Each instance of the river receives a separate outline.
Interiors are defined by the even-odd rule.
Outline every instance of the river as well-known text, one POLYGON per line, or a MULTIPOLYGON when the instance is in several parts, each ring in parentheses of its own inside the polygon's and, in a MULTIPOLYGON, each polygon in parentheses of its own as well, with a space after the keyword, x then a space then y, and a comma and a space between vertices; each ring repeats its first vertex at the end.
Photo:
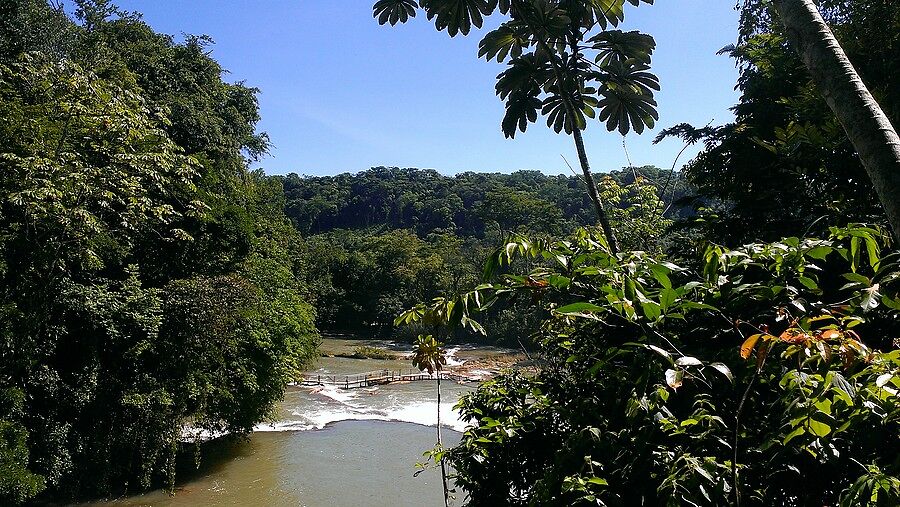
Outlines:
MULTIPOLYGON (((422 453, 433 446, 436 438, 437 406, 435 382, 421 381, 345 390, 333 387, 289 387, 273 421, 259 425, 248 439, 217 439, 204 454, 200 469, 180 476, 174 497, 161 490, 142 495, 81 505, 85 507, 190 506, 304 506, 313 507, 368 506, 372 507, 437 506, 443 503, 439 469, 432 467, 414 477, 418 463, 424 461, 422 453)), ((363 344, 391 350, 400 355, 398 359, 359 359, 323 356, 309 371, 324 375, 349 375, 368 371, 410 369, 410 361, 401 357, 410 352, 409 345, 385 341, 326 338, 322 346, 323 354, 346 354, 363 344)), ((441 420, 445 445, 455 445, 466 426, 452 408, 461 395, 472 390, 475 386, 442 381, 441 420)), ((485 346, 448 347, 450 366, 480 361, 487 357, 508 356, 513 351, 485 346)))

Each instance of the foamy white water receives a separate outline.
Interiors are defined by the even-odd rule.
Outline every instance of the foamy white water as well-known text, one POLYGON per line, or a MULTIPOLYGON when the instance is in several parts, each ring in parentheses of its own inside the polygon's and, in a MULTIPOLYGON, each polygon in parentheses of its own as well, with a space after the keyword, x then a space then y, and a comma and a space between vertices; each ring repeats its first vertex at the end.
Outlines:
MULTIPOLYGON (((282 405, 281 417, 277 421, 258 425, 254 431, 299 431, 321 429, 335 422, 353 420, 372 420, 405 422, 436 427, 438 422, 436 391, 435 383, 422 381, 417 383, 387 385, 368 389, 344 389, 331 386, 324 388, 292 388, 282 405)), ((471 389, 451 382, 442 381, 442 402, 440 408, 440 426, 463 432, 467 426, 453 407, 458 400, 460 394, 471 389)))
MULTIPOLYGON (((396 421, 435 427, 438 423, 437 387, 435 381, 426 380, 353 389, 345 389, 337 386, 293 387, 289 388, 279 408, 276 421, 259 425, 254 430, 264 432, 318 430, 336 422, 359 420, 396 421)), ((411 366, 407 357, 410 345, 391 342, 340 340, 327 340, 322 347, 337 352, 349 352, 361 343, 386 348, 398 353, 398 359, 387 360, 322 357, 311 372, 323 375, 353 375, 368 371, 391 370, 410 370, 411 366)), ((440 426, 463 432, 467 425, 453 408, 460 396, 475 389, 475 385, 464 385, 444 379, 441 383, 442 399, 440 410, 440 426)), ((482 355, 508 352, 497 348, 464 345, 449 347, 446 351, 448 367, 456 367, 482 355)), ((491 371, 472 371, 475 376, 489 376, 491 371)))
POLYGON ((452 348, 446 349, 445 354, 446 359, 446 363, 448 367, 452 367, 459 366, 467 362, 458 358, 457 355, 461 349, 461 347, 454 347, 452 348))

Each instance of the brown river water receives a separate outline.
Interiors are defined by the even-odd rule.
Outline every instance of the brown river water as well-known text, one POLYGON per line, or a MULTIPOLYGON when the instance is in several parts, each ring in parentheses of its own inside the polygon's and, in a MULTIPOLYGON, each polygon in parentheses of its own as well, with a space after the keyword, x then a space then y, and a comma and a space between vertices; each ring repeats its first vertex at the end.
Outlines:
MULTIPOLYGON (((289 387, 278 409, 277 420, 259 425, 247 440, 224 438, 208 444, 199 469, 180 476, 174 497, 161 490, 142 495, 84 504, 80 507, 195 506, 303 506, 307 507, 346 506, 395 507, 410 506, 423 507, 443 505, 439 469, 432 467, 414 477, 418 463, 425 461, 422 453, 433 446, 436 438, 437 402, 434 381, 420 381, 357 389, 289 387)), ((350 375, 369 371, 410 369, 409 359, 382 360, 323 357, 309 372, 333 375, 350 375)), ((474 385, 442 381, 441 424, 445 445, 455 445, 466 426, 451 408, 461 395, 474 389, 474 385)), ((401 354, 409 352, 409 345, 370 340, 326 339, 321 347, 325 354, 348 352, 363 344, 389 348, 401 354)), ((511 354, 510 350, 479 346, 448 348, 451 366, 490 356, 511 354)), ((456 499, 454 505, 462 505, 461 499, 456 499)))

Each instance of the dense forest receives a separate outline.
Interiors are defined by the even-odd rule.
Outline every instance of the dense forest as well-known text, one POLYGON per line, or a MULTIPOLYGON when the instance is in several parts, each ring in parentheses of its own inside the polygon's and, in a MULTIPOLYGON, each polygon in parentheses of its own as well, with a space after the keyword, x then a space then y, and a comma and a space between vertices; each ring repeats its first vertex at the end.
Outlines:
POLYGON ((267 138, 254 127, 259 120, 255 89, 223 81, 221 67, 208 54, 204 37, 188 37, 183 43, 155 32, 135 15, 117 12, 108 2, 79 1, 73 18, 41 0, 0 2, 0 253, 0 504, 15 504, 44 491, 60 498, 118 494, 174 481, 174 460, 187 422, 196 430, 244 433, 266 417, 295 371, 315 355, 318 338, 307 288, 297 282, 303 266, 296 234, 285 214, 281 184, 257 171, 248 171, 248 162, 266 152, 267 138))
MULTIPOLYGON (((448 177, 433 170, 388 168, 380 167, 355 174, 315 177, 290 174, 281 179, 285 194, 286 212, 305 240, 309 258, 318 260, 309 267, 307 285, 314 291, 320 326, 323 331, 358 333, 364 335, 407 335, 416 332, 392 326, 398 313, 418 302, 476 285, 482 274, 483 259, 505 237, 514 232, 557 238, 593 222, 593 208, 578 176, 549 176, 537 171, 520 171, 509 174, 467 172, 448 177)), ((601 194, 614 205, 613 222, 626 236, 626 246, 658 251, 666 248, 661 234, 675 218, 692 214, 692 209, 679 203, 691 194, 681 175, 649 166, 612 171, 600 181, 601 194)), ((500 313, 487 324, 493 330, 487 338, 462 331, 455 339, 516 343, 518 332, 513 315, 500 313)))
POLYGON ((247 434, 270 417, 290 381, 319 354, 320 331, 413 339, 439 352, 433 339, 502 342, 528 350, 536 371, 502 373, 459 401, 467 427, 458 446, 429 451, 436 465, 452 464, 455 493, 469 505, 899 505, 900 495, 900 255, 897 248, 900 160, 879 163, 877 138, 859 134, 867 113, 848 119, 834 97, 843 74, 824 79, 797 13, 832 29, 816 31, 853 62, 889 132, 900 122, 900 4, 892 0, 743 0, 736 43, 723 49, 740 71, 734 122, 701 128, 672 120, 658 138, 674 136, 703 148, 680 172, 651 167, 591 168, 581 131, 590 127, 640 135, 659 121, 654 94, 662 85, 651 70, 653 36, 619 29, 629 8, 650 9, 651 0, 379 0, 372 8, 377 23, 395 25, 421 14, 440 31, 468 37, 490 15, 501 24, 479 43, 478 56, 505 65, 494 88, 506 108, 499 129, 509 138, 544 119, 548 128, 571 139, 579 160, 572 176, 537 172, 440 174, 436 170, 382 167, 334 176, 271 175, 251 168, 267 154, 270 139, 259 128, 258 89, 226 80, 205 36, 167 36, 106 0, 76 0, 68 7, 42 0, 0 0, 0 439, 0 505, 105 498, 175 485, 176 460, 197 451, 201 435, 247 434))

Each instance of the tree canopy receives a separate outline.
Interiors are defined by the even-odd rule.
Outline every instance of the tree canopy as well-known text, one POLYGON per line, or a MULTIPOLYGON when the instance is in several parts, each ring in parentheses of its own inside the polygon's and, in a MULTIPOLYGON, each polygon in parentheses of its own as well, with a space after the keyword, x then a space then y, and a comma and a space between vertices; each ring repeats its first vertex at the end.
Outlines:
POLYGON ((188 36, 183 43, 156 33, 134 15, 120 12, 104 1, 79 1, 74 18, 41 1, 3 2, 0 11, 0 181, 0 301, 0 471, 0 503, 19 503, 45 490, 57 499, 138 491, 174 481, 174 458, 187 435, 203 431, 244 433, 266 418, 299 367, 314 355, 318 338, 307 290, 296 283, 303 266, 297 257, 299 238, 284 214, 284 198, 280 183, 247 168, 247 160, 266 151, 266 136, 256 130, 258 114, 254 88, 223 82, 221 68, 204 49, 207 39, 188 36))

